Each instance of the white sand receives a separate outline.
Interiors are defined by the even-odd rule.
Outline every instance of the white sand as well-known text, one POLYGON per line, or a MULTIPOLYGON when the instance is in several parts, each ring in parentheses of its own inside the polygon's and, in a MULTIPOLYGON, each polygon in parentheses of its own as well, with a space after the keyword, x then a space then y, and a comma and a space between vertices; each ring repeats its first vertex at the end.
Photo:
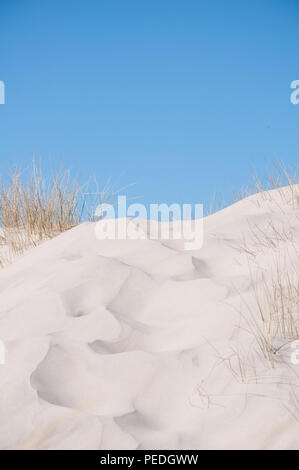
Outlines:
MULTIPOLYGON (((277 190, 265 195, 255 195, 205 219, 204 227, 205 237, 203 249, 196 251, 183 251, 183 242, 150 241, 100 241, 96 239, 93 224, 86 223, 36 248, 0 272, 0 338, 6 345, 6 365, 0 365, 0 449, 299 449, 299 413, 295 396, 299 394, 299 367, 291 364, 288 344, 278 352, 274 370, 265 360, 252 335, 242 324, 242 316, 250 315, 243 302, 250 306, 253 316, 258 319, 259 313, 254 297, 255 268, 269 278, 276 254, 280 252, 286 263, 297 263, 292 251, 298 240, 299 221, 297 205, 287 202, 289 194, 282 198, 277 190), (293 242, 290 236, 276 242, 274 246, 257 242, 252 233, 257 227, 274 239, 269 219, 281 233, 292 232, 293 242), (256 368, 255 374, 246 359, 251 344, 256 368), (245 242, 248 249, 256 252, 255 256, 248 255, 239 247, 245 242), (239 365, 238 354, 246 372, 239 365)), ((284 344, 278 339, 277 347, 284 344)))

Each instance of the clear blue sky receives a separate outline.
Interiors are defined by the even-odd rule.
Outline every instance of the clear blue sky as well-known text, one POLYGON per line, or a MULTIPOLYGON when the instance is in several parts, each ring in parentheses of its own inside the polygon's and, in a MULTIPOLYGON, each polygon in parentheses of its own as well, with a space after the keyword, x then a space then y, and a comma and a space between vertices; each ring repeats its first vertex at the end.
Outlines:
POLYGON ((299 78, 299 0, 293 0, 183 0, 59 0, 0 0, 0 79, 6 83, 6 104, 0 106, 0 148, 1 174, 16 163, 28 164, 34 155, 42 160, 46 168, 63 164, 84 179, 92 173, 104 182, 110 177, 120 186, 136 181, 136 186, 129 191, 132 196, 142 195, 144 202, 208 202, 215 190, 228 195, 232 186, 238 188, 247 184, 253 165, 262 170, 266 159, 282 158, 289 165, 298 163, 299 143, 299 107, 290 103, 290 82, 299 78))

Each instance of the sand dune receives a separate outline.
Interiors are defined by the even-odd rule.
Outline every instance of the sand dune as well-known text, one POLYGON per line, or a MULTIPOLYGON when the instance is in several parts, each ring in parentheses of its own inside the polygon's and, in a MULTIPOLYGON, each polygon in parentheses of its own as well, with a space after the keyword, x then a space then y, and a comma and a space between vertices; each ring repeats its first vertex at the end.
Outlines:
POLYGON ((0 449, 298 449, 299 415, 298 397, 299 367, 291 363, 291 342, 297 335, 289 331, 270 333, 275 349, 267 354, 260 345, 261 308, 265 316, 265 329, 275 327, 269 323, 271 288, 278 267, 287 294, 295 298, 284 300, 294 317, 293 330, 298 317, 298 294, 288 286, 298 286, 298 245, 299 225, 297 197, 288 188, 252 196, 204 219, 204 247, 197 251, 184 251, 182 242, 155 240, 98 241, 95 236, 94 223, 85 223, 30 251, 0 272, 0 338, 6 346, 6 364, 0 366, 0 449))

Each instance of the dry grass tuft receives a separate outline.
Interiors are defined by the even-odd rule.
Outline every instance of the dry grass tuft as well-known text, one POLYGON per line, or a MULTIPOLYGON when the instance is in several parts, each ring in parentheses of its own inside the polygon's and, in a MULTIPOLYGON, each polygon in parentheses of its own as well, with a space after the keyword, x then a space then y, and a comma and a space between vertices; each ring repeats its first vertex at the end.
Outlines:
POLYGON ((107 185, 102 192, 98 190, 93 194, 92 201, 87 200, 89 183, 82 187, 76 179, 71 178, 70 173, 66 171, 56 172, 49 176, 44 176, 41 167, 33 164, 29 171, 13 170, 7 182, 0 178, 0 249, 0 265, 4 265, 13 260, 15 256, 40 243, 74 227, 85 220, 93 220, 95 207, 108 199, 109 189, 107 185))
POLYGON ((255 276, 252 280, 254 296, 253 303, 249 306, 244 303, 244 309, 242 313, 242 317, 247 329, 254 337, 263 355, 270 363, 273 368, 277 354, 287 345, 299 339, 299 280, 298 276, 299 268, 299 258, 298 253, 294 251, 288 258, 280 253, 276 256, 271 267, 265 272, 264 268, 255 268, 255 276))
POLYGON ((299 232, 293 227, 297 226, 299 202, 298 170, 291 177, 283 167, 275 176, 269 173, 269 181, 272 189, 276 189, 275 193, 267 190, 257 178, 255 187, 261 196, 255 201, 259 206, 267 204, 267 217, 259 225, 249 226, 249 236, 240 249, 247 258, 253 291, 253 299, 249 303, 242 298, 243 309, 241 314, 246 328, 253 336, 263 355, 274 368, 276 359, 282 349, 299 338, 299 232), (273 213, 270 212, 273 206, 273 213))
POLYGON ((282 202, 287 203, 291 201, 293 207, 299 207, 299 191, 298 187, 299 181, 299 171, 298 166, 291 170, 288 170, 282 162, 278 162, 278 163, 266 166, 267 170, 267 175, 262 179, 255 170, 250 183, 244 188, 238 191, 232 190, 230 201, 225 200, 223 196, 215 194, 213 195, 207 215, 210 215, 223 209, 230 205, 255 194, 261 194, 262 202, 271 199, 270 190, 276 189, 280 195, 282 202), (287 187, 287 191, 283 189, 287 187))

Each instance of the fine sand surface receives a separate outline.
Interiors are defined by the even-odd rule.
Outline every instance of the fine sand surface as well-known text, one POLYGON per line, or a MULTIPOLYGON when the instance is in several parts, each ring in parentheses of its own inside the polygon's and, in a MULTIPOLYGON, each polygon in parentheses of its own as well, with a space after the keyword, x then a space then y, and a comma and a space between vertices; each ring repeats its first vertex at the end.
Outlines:
MULTIPOLYGON (((298 286, 298 244, 299 226, 297 198, 286 188, 252 196, 204 219, 204 246, 199 251, 183 251, 183 241, 148 240, 102 241, 96 239, 94 223, 85 223, 39 246, 0 271, 0 338, 6 345, 6 364, 0 366, 0 449, 299 449, 299 366, 291 364, 291 338, 277 334, 273 340, 277 348, 270 362, 259 345, 260 308, 267 319, 274 273, 280 270, 282 283, 287 282, 287 273, 298 286)), ((298 298, 293 291, 292 308, 298 308, 298 298)))

